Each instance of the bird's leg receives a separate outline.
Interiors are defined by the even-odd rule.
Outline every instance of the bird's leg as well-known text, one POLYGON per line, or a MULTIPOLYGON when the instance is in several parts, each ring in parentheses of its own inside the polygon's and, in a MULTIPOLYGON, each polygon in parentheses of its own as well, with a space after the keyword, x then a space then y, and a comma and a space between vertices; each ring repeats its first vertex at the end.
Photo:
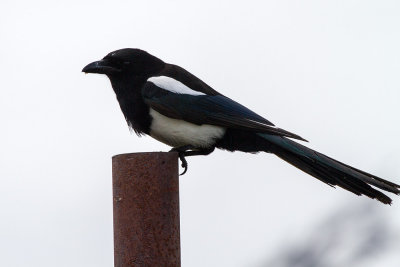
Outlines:
POLYGON ((180 175, 184 175, 187 172, 188 166, 187 160, 184 158, 187 156, 206 155, 207 155, 214 151, 215 147, 207 148, 196 148, 196 151, 191 149, 195 149, 194 147, 190 145, 185 145, 187 146, 183 146, 171 149, 170 152, 174 152, 172 151, 178 152, 178 155, 182 163, 181 165, 184 170, 180 175), (191 151, 188 151, 186 150, 190 150, 191 151))
POLYGON ((210 147, 212 148, 202 148, 194 150, 189 151, 185 151, 185 156, 191 156, 204 155, 208 155, 214 151, 215 149, 215 147, 210 147))

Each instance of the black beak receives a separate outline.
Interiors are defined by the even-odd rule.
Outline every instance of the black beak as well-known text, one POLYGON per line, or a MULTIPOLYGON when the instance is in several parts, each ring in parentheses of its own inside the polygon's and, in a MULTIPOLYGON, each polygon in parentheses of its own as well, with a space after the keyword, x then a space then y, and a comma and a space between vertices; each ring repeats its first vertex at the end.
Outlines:
POLYGON ((121 72, 121 69, 117 67, 110 64, 110 62, 104 59, 101 60, 97 61, 96 61, 89 64, 82 69, 82 72, 89 73, 108 74, 112 74, 116 73, 121 72))

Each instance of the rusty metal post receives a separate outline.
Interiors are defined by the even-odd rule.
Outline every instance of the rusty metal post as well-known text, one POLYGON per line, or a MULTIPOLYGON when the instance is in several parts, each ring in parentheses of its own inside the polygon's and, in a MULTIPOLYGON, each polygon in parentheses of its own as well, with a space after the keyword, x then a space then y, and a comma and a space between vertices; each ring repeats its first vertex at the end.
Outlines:
POLYGON ((114 239, 114 259, 115 267, 181 267, 180 252, 180 230, 179 207, 179 183, 177 153, 153 152, 155 153, 138 153, 117 155, 112 158, 113 186, 114 239))

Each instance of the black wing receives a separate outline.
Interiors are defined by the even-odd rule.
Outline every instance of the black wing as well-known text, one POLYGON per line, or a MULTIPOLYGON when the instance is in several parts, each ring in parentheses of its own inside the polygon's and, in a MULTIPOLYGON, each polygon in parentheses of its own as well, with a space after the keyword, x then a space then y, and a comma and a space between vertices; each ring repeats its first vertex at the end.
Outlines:
POLYGON ((275 127, 272 123, 240 104, 222 95, 194 95, 174 93, 163 89, 151 82, 147 82, 142 89, 142 95, 146 104, 158 112, 166 116, 171 118, 184 120, 198 125, 207 124, 220 126, 228 128, 241 129, 261 133, 265 133, 287 137, 305 141, 302 137, 282 129, 275 127))

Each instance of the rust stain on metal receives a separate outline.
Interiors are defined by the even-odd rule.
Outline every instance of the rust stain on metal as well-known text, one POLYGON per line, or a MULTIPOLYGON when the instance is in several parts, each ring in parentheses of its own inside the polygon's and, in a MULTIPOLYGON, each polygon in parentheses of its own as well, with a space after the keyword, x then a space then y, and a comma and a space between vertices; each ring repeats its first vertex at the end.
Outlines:
POLYGON ((178 159, 177 153, 151 152, 147 153, 137 153, 117 155, 112 158, 113 186, 114 237, 114 259, 115 267, 180 267, 180 237, 178 159))

